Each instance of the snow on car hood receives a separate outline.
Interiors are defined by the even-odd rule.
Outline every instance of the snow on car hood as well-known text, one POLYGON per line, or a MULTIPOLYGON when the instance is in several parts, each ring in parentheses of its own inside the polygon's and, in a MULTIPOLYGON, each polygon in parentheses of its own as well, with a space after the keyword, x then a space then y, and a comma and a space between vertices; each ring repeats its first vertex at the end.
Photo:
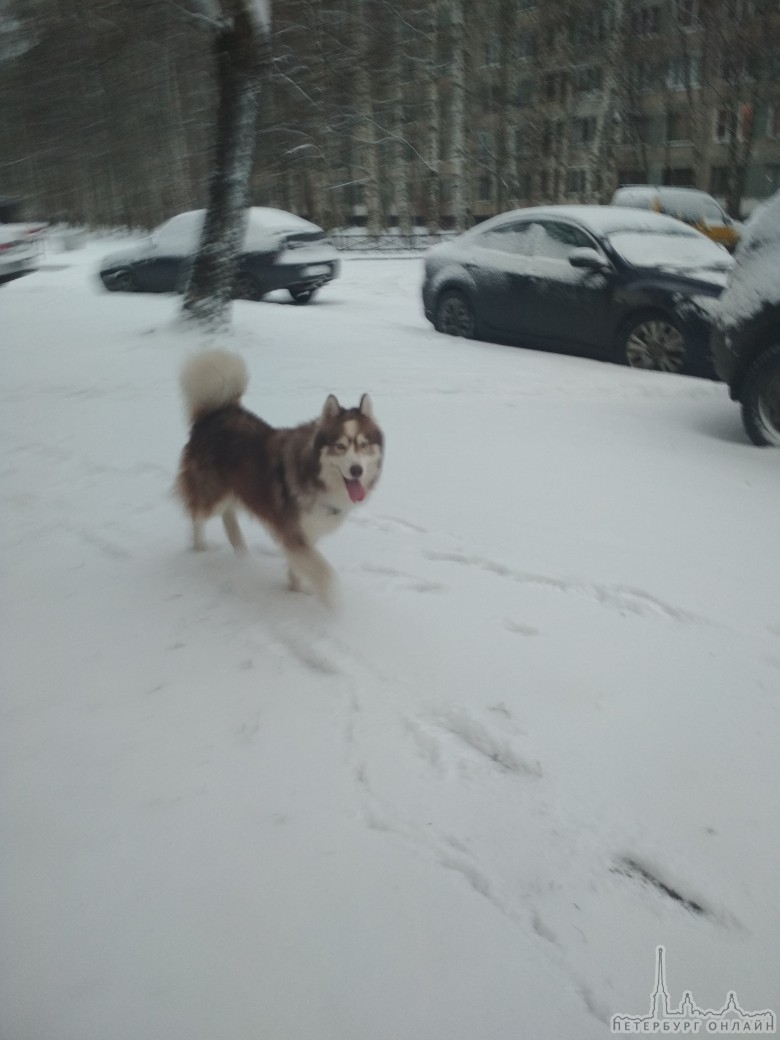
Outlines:
POLYGON ((780 191, 755 209, 745 227, 744 233, 735 253, 735 266, 725 291, 719 301, 717 318, 720 325, 732 325, 745 321, 761 310, 764 306, 780 303, 780 277, 777 272, 780 265, 780 191))
POLYGON ((698 232, 680 231, 674 228, 669 231, 622 230, 614 231, 607 236, 613 248, 627 261, 634 266, 651 268, 662 271, 683 275, 724 287, 734 264, 733 258, 720 246, 698 232))

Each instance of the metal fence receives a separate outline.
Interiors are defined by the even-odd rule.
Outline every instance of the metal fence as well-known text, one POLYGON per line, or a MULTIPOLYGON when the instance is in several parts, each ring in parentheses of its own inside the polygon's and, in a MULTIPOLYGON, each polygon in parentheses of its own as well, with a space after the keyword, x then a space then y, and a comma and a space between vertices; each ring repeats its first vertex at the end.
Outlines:
POLYGON ((431 233, 421 229, 409 234, 390 232, 374 235, 365 232, 352 230, 331 232, 328 237, 338 251, 346 253, 352 252, 384 254, 395 253, 420 253, 441 242, 454 237, 456 233, 447 231, 431 233))

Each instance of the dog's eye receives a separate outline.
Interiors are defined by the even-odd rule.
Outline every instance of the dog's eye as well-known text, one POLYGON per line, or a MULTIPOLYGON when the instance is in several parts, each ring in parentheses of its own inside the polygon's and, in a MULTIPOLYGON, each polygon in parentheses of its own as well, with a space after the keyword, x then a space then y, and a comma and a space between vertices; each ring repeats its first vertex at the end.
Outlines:
POLYGON ((347 445, 341 442, 337 442, 333 447, 336 452, 340 454, 345 453, 347 449, 347 445))

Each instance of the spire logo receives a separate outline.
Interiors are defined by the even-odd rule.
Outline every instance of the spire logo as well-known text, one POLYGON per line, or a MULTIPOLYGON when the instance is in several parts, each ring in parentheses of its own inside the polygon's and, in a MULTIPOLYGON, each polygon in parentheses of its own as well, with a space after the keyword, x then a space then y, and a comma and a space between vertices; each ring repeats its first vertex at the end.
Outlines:
POLYGON ((694 1002, 690 991, 685 991, 680 1004, 673 1009, 666 981, 665 946, 659 945, 656 949, 656 970, 655 987, 651 995, 649 1015, 643 1016, 613 1015, 610 1021, 612 1034, 679 1035, 771 1035, 776 1033, 776 1015, 770 1010, 747 1012, 740 1006, 735 992, 729 992, 723 1007, 717 1010, 699 1008, 694 1002))

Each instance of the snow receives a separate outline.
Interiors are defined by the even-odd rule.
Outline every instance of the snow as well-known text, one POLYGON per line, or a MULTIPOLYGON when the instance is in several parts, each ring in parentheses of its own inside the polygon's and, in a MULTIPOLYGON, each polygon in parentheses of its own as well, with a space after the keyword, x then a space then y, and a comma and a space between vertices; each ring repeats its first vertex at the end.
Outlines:
POLYGON ((736 254, 736 264, 732 275, 715 311, 720 322, 725 326, 740 324, 759 312, 763 306, 780 304, 780 278, 778 274, 778 257, 780 253, 780 191, 755 209, 746 226, 736 254))
POLYGON ((638 266, 657 267, 663 270, 684 274, 724 286, 735 261, 724 248, 697 232, 690 235, 664 231, 659 233, 628 231, 616 231, 608 235, 611 246, 629 263, 638 266))
POLYGON ((515 213, 519 219, 534 216, 539 218, 562 219, 569 218, 579 222, 596 234, 609 234, 620 231, 654 232, 688 238, 702 238, 710 242, 704 235, 674 218, 652 211, 615 205, 556 205, 524 208, 501 214, 469 230, 466 234, 479 234, 495 225, 504 223, 507 217, 515 213))
POLYGON ((386 471, 376 493, 322 548, 342 577, 345 607, 331 616, 316 600, 286 591, 284 562, 260 526, 244 521, 252 555, 239 561, 214 523, 205 555, 188 552, 189 530, 170 489, 186 431, 177 385, 178 367, 200 342, 176 322, 179 298, 102 293, 95 271, 110 242, 91 242, 2 289, 3 711, 0 788, 0 925, 7 957, 0 987, 0 1036, 9 1040, 215 1040, 414 1040, 603 1039, 612 1013, 643 1015, 649 1006, 657 944, 664 943, 672 1002, 690 988, 700 1007, 720 1007, 733 989, 745 1010, 780 1008, 776 937, 780 928, 778 711, 780 687, 780 571, 774 522, 780 508, 779 453, 750 447, 725 387, 708 382, 439 336, 421 316, 422 260, 345 260, 341 277, 304 308, 280 294, 261 304, 236 303, 229 345, 245 357, 252 377, 246 403, 276 425, 315 417, 330 391, 348 405, 369 390, 387 438, 386 471))
MULTIPOLYGON (((276 249, 284 233, 321 233, 323 229, 303 218, 280 210, 264 207, 250 207, 243 242, 245 250, 262 252, 276 249)), ((206 210, 196 210, 179 214, 158 227, 152 234, 153 241, 159 249, 179 254, 189 254, 195 251, 200 240, 206 210)))

